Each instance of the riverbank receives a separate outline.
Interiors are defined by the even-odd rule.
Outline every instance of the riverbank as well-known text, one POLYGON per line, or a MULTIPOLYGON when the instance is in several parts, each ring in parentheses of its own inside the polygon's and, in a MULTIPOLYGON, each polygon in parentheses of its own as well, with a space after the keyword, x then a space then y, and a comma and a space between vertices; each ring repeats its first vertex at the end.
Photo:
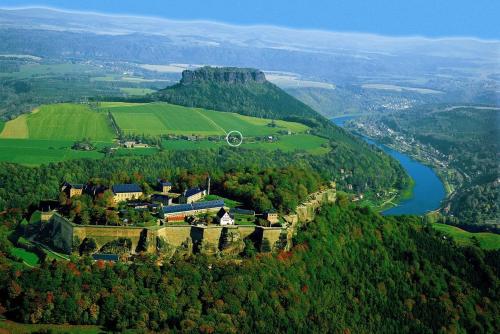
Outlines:
MULTIPOLYGON (((446 196, 445 186, 441 179, 432 168, 414 159, 410 156, 364 135, 357 133, 353 134, 359 136, 368 143, 381 149, 399 162, 403 167, 411 179, 407 187, 384 202, 378 210, 387 215, 408 214, 416 214, 421 215, 439 209, 446 196)), ((356 117, 345 116, 332 119, 335 124, 343 128, 345 123, 356 117)))

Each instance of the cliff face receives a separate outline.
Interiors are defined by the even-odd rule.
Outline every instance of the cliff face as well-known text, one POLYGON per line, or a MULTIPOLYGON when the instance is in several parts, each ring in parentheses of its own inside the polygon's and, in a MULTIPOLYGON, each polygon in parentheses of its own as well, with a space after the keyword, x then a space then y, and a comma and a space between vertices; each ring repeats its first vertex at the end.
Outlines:
POLYGON ((264 73, 262 71, 254 69, 227 67, 218 68, 212 67, 203 67, 194 71, 188 70, 182 71, 182 78, 180 82, 181 84, 186 86, 194 83, 207 82, 213 82, 235 84, 244 84, 252 82, 260 83, 264 83, 266 80, 264 73))

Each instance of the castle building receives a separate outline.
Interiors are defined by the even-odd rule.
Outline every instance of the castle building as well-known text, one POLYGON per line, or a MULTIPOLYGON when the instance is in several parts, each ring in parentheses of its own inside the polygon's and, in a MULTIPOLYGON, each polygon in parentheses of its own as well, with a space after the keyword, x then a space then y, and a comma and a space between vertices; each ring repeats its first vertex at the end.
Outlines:
POLYGON ((216 219, 220 226, 228 225, 234 225, 234 220, 226 210, 222 207, 218 212, 216 216, 216 219))
POLYGON ((83 192, 84 185, 82 184, 73 184, 66 182, 65 181, 61 187, 61 191, 65 192, 68 197, 71 198, 74 196, 81 196, 83 192))
POLYGON ((279 216, 276 210, 270 210, 264 213, 264 218, 272 224, 278 223, 279 221, 279 216))
POLYGON ((168 181, 160 180, 158 180, 161 192, 164 194, 166 194, 170 192, 172 188, 172 183, 168 181))
POLYGON ((152 194, 150 200, 155 203, 160 203, 167 206, 170 205, 172 205, 172 198, 169 196, 165 194, 152 194))
POLYGON ((182 195, 179 199, 180 203, 189 204, 198 201, 202 199, 207 195, 206 191, 198 187, 195 188, 187 189, 182 195))
POLYGON ((117 184, 112 186, 112 191, 114 195, 114 200, 116 203, 124 201, 133 199, 137 199, 143 195, 142 189, 136 184, 117 184))
POLYGON ((161 212, 164 218, 169 221, 173 221, 184 220, 185 217, 203 213, 219 211, 220 209, 224 207, 224 200, 214 200, 212 201, 208 201, 196 203, 185 204, 175 205, 163 207, 161 212))

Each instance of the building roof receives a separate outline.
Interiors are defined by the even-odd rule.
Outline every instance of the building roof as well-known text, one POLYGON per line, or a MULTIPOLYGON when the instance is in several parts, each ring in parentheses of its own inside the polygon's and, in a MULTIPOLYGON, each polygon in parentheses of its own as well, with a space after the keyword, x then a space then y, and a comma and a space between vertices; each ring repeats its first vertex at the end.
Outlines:
POLYGON ((223 215, 226 215, 228 213, 223 207, 218 211, 217 216, 217 217, 221 218, 225 216, 223 215))
POLYGON ((175 213, 192 211, 197 210, 207 209, 219 207, 223 207, 224 205, 224 200, 212 200, 214 201, 198 202, 199 203, 184 204, 169 206, 163 208, 163 212, 166 214, 171 213, 175 213))
POLYGON ((172 183, 168 181, 160 181, 160 184, 163 186, 172 186, 172 183))
POLYGON ((97 261, 98 260, 110 261, 114 261, 115 262, 119 260, 119 258, 117 254, 111 254, 97 253, 92 255, 93 259, 97 261))
POLYGON ((67 182, 64 182, 63 185, 63 187, 68 187, 68 186, 72 188, 79 189, 83 189, 84 185, 83 184, 79 184, 67 182))
POLYGON ((113 193, 125 193, 142 192, 142 189, 136 184, 116 184, 112 186, 112 189, 113 193))
POLYGON ((158 199, 156 200, 166 200, 170 199, 170 196, 165 194, 154 194, 150 196, 152 200, 158 199))
POLYGON ((255 215, 255 211, 253 210, 238 208, 231 208, 229 213, 236 214, 251 215, 255 215))
POLYGON ((185 191, 183 196, 186 197, 190 197, 203 191, 201 188, 197 187, 196 188, 192 188, 188 189, 185 191))

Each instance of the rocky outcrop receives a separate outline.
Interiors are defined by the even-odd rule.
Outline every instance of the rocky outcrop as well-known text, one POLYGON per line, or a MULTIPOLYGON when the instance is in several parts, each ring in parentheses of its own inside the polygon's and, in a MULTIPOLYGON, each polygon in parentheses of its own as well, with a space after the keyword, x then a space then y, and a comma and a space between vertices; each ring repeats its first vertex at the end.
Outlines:
POLYGON ((264 73, 259 70, 247 68, 223 67, 218 68, 214 67, 203 67, 193 71, 191 70, 186 70, 182 72, 182 78, 180 82, 181 85, 190 85, 194 83, 205 82, 211 82, 235 84, 246 84, 251 82, 260 83, 264 83, 266 80, 264 73))

